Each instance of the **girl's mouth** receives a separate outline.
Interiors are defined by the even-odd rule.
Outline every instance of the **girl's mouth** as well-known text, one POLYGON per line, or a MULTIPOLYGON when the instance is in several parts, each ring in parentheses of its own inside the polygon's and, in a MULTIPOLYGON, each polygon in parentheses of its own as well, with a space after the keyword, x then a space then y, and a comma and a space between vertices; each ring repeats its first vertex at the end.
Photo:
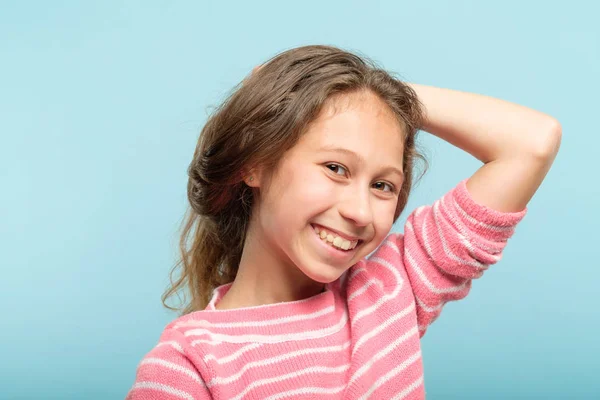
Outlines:
POLYGON ((311 225, 314 231, 322 242, 336 249, 345 252, 353 251, 362 240, 349 240, 340 236, 336 233, 332 232, 321 226, 311 225))

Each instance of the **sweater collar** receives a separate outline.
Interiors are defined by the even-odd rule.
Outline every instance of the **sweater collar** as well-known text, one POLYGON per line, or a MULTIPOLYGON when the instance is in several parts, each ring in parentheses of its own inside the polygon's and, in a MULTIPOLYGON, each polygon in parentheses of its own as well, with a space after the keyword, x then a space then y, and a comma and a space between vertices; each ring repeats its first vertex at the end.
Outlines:
POLYGON ((181 319, 175 326, 183 329, 183 334, 192 341, 202 341, 240 343, 250 342, 273 343, 308 339, 322 337, 335 333, 344 327, 348 318, 347 309, 340 293, 340 279, 325 286, 325 291, 307 299, 234 309, 216 310, 215 307, 231 287, 232 283, 225 284, 214 289, 211 300, 204 310, 191 313, 181 319))

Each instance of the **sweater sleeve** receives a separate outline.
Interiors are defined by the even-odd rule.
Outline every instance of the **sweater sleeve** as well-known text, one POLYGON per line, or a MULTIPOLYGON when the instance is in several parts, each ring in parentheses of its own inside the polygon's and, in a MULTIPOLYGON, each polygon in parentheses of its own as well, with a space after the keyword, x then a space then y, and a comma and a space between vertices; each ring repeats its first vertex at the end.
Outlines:
POLYGON ((162 334, 158 344, 143 358, 137 368, 135 382, 126 396, 126 400, 179 400, 183 399, 196 400, 212 399, 210 392, 197 368, 186 355, 186 343, 181 332, 167 328, 162 334))
POLYGON ((465 179, 432 205, 419 207, 410 214, 405 224, 403 241, 397 245, 402 246, 403 263, 414 294, 420 337, 424 335, 427 328, 439 315, 446 302, 464 298, 470 290, 472 279, 481 277, 487 268, 501 259, 502 252, 509 238, 513 235, 516 226, 526 214, 527 209, 517 212, 501 212, 475 202, 468 191, 465 179))

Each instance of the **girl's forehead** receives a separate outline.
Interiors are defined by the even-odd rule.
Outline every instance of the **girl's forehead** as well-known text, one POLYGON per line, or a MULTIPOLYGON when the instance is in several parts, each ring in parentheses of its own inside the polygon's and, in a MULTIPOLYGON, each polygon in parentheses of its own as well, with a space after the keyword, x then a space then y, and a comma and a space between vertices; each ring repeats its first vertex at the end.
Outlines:
POLYGON ((341 112, 352 110, 356 110, 369 111, 377 115, 386 114, 392 118, 394 114, 388 105, 377 95, 371 91, 366 90, 347 93, 342 93, 331 96, 325 102, 318 118, 326 119, 332 117, 341 112))
POLYGON ((310 125, 300 142, 315 151, 323 147, 347 147, 356 152, 368 152, 377 147, 379 154, 388 152, 392 155, 402 155, 403 145, 403 130, 396 116, 388 106, 374 94, 361 93, 333 99, 325 104, 320 114, 310 125))

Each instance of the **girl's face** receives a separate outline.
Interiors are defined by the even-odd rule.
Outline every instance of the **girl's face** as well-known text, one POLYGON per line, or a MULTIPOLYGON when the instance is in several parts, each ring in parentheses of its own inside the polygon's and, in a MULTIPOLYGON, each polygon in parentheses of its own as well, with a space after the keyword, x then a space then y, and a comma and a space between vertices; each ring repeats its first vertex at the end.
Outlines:
POLYGON ((330 99, 319 117, 294 147, 285 154, 273 175, 269 177, 262 175, 252 185, 260 188, 255 211, 256 234, 271 254, 275 254, 282 267, 293 264, 312 280, 323 283, 333 282, 347 269, 373 251, 381 243, 392 227, 399 191, 403 182, 402 168, 403 154, 403 134, 400 124, 386 104, 370 91, 343 95, 330 99))

